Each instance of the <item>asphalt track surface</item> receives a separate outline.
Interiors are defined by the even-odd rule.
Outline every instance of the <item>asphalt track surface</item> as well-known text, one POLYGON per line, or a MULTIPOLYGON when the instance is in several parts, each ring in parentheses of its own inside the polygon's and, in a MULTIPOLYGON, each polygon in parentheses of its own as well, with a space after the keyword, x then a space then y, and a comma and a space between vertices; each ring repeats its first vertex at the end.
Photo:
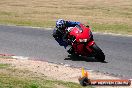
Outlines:
POLYGON ((48 61, 50 62, 57 63, 61 63, 70 65, 76 67, 85 67, 86 69, 98 71, 115 75, 120 77, 132 79, 132 37, 128 37, 114 36, 108 35, 94 34, 94 37, 95 41, 99 47, 103 50, 106 56, 106 59, 104 63, 95 61, 91 58, 87 58, 87 59, 82 57, 78 58, 74 57, 70 57, 64 48, 59 46, 57 42, 52 38, 51 33, 52 35, 52 30, 47 30, 35 28, 18 27, 14 26, 5 26, 1 25, 0 28, 0 53, 4 53, 13 54, 19 56, 24 56, 32 58, 34 60, 48 61))

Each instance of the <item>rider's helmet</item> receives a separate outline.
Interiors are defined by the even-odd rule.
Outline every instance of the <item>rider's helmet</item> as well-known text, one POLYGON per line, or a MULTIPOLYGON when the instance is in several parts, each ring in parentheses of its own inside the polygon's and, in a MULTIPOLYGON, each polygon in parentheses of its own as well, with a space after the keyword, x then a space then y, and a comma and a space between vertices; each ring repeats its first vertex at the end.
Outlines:
POLYGON ((56 22, 56 28, 59 28, 57 29, 63 30, 65 28, 65 24, 66 22, 62 19, 58 19, 56 22))

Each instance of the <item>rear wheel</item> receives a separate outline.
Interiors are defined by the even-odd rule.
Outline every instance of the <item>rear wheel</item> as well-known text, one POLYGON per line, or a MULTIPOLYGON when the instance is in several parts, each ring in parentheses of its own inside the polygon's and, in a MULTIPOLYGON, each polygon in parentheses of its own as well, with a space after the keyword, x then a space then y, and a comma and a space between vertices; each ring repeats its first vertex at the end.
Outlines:
POLYGON ((103 62, 105 60, 105 56, 101 49, 95 44, 94 45, 90 47, 93 49, 93 53, 92 53, 97 60, 103 62))

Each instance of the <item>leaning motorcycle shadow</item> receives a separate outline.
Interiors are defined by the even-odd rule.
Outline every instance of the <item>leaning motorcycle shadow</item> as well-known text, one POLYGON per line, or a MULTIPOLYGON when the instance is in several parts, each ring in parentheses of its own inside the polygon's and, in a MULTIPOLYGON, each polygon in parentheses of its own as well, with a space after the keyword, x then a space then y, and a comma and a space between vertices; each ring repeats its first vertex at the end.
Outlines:
MULTIPOLYGON (((67 55, 69 56, 64 59, 64 60, 68 60, 77 61, 81 61, 92 62, 101 62, 99 61, 97 60, 93 57, 89 57, 79 56, 71 55, 67 55)), ((105 61, 104 61, 102 62, 100 63, 109 63, 105 61)))

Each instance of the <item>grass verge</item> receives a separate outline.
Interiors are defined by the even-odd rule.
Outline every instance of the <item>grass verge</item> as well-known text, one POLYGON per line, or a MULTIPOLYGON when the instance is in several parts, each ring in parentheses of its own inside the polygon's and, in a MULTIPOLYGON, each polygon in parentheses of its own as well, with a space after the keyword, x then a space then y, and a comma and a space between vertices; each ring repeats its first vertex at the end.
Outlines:
MULTIPOLYGON (((18 77, 20 78, 16 77, 8 77, 8 76, 4 74, 0 74, 0 88, 84 88, 78 84, 70 82, 66 82, 53 80, 44 79, 40 78, 42 79, 38 78, 22 78, 18 77)), ((88 88, 94 88, 92 87, 85 87, 88 88)))
POLYGON ((95 32, 100 32, 111 33, 124 34, 130 34, 131 36, 132 32, 132 26, 131 25, 123 24, 93 24, 92 27, 93 25, 92 30, 95 32))
POLYGON ((9 64, 3 64, 1 63, 0 65, 0 69, 6 68, 10 66, 9 64))
POLYGON ((58 18, 62 18, 68 20, 80 21, 81 22, 85 24, 89 24, 95 29, 94 31, 108 32, 119 33, 123 33, 132 34, 132 28, 131 30, 132 24, 132 0, 93 0, 71 0, 51 0, 21 0, 0 0, 0 24, 12 24, 24 26, 28 26, 47 27, 54 27, 55 23, 55 22, 58 18))
MULTIPOLYGON (((79 84, 71 82, 66 82, 53 79, 50 78, 50 80, 48 77, 44 76, 41 75, 27 70, 21 69, 23 70, 17 69, 15 69, 11 66, 7 64, 0 64, 0 88, 84 88, 79 84)), ((85 87, 88 88, 94 88, 91 86, 87 86, 89 87, 85 87)))

